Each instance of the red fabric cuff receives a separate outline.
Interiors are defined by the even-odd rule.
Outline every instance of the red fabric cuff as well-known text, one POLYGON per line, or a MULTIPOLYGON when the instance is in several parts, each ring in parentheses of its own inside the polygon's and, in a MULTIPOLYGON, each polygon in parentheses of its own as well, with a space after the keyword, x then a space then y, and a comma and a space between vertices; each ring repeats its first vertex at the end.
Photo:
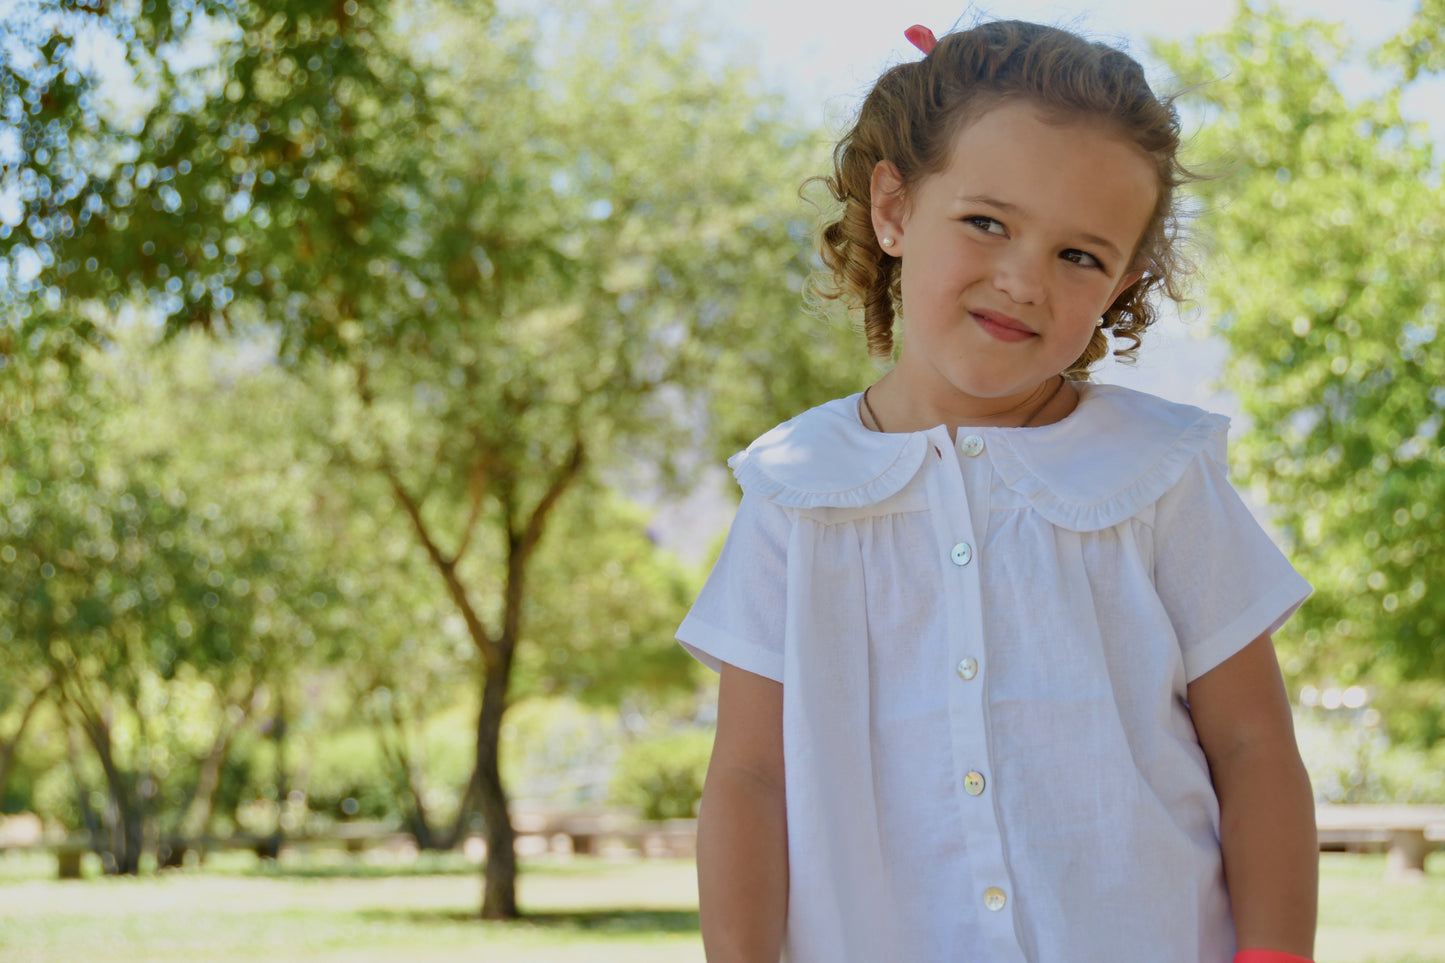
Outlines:
POLYGON ((1238 952, 1234 958, 1234 963, 1314 963, 1305 957, 1279 951, 1258 949, 1251 949, 1238 952))

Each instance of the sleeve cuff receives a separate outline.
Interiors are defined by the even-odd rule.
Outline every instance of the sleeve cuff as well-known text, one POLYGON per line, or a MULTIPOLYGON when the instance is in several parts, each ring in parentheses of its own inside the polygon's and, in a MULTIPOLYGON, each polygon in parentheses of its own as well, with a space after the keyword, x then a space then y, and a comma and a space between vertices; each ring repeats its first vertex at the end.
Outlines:
POLYGON ((691 614, 686 617, 676 633, 676 638, 691 655, 717 673, 725 663, 777 682, 783 680, 783 658, 782 654, 746 641, 721 630, 691 614))
POLYGON ((1225 661, 1262 634, 1274 632, 1286 622, 1312 592, 1311 585, 1296 573, 1291 570, 1288 575, 1229 623, 1186 651, 1183 655, 1187 681, 1191 683, 1225 661))

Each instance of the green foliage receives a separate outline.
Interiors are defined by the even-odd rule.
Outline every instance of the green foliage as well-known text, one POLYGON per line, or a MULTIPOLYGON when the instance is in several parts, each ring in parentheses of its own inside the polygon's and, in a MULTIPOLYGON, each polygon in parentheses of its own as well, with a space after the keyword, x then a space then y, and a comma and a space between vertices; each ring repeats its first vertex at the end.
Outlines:
MULTIPOLYGON (((41 816, 50 829, 61 828, 69 832, 81 831, 86 827, 80 807, 80 795, 88 791, 83 784, 78 784, 75 771, 69 766, 63 765, 43 770, 22 771, 21 775, 29 784, 28 800, 29 810, 41 816)), ((98 790, 93 793, 89 803, 98 810, 105 804, 104 794, 98 790)), ((89 785, 103 785, 103 775, 96 765, 91 773, 89 785)))
POLYGON ((1422 73, 1437 73, 1445 69, 1445 16, 1445 0, 1419 0, 1415 15, 1405 29, 1379 51, 1377 58, 1380 62, 1402 68, 1405 81, 1413 81, 1422 73))
POLYGON ((1389 706, 1389 729, 1392 742, 1411 747, 1439 747, 1445 744, 1445 700, 1442 696, 1440 679, 1436 678, 1423 678, 1393 685, 1383 691, 1376 702, 1389 706))
MULTIPOLYGON (((852 332, 801 312, 812 212, 795 194, 801 180, 826 168, 825 139, 804 128, 734 57, 717 58, 682 19, 649 2, 562 4, 502 15, 488 3, 177 0, 71 8, 45 0, 1 15, 0 90, 0 346, 6 420, 27 424, 27 475, 0 479, 30 515, 11 514, 16 583, 28 642, 14 668, 44 682, 50 639, 61 639, 61 664, 113 708, 121 784, 149 785, 147 801, 170 818, 220 768, 212 798, 227 820, 283 826, 318 732, 336 719, 315 692, 349 691, 399 799, 457 798, 469 775, 430 751, 431 721, 482 693, 474 758, 490 776, 503 711, 517 694, 569 692, 597 704, 628 697, 652 707, 690 697, 698 677, 670 636, 696 581, 648 541, 640 514, 609 492, 639 474, 652 493, 801 408, 857 387, 869 365, 852 332), (45 552, 93 542, 97 561, 51 586, 45 552), (77 633, 74 618, 36 629, 61 604, 91 612, 105 633, 77 633), (214 693, 204 712, 171 713, 174 696, 204 683, 214 693), (76 52, 93 39, 125 54, 106 74, 76 52), (43 394, 55 417, 32 415, 43 394)), ((361 789, 330 777, 317 783, 318 802, 361 789)), ((484 801, 500 812, 495 779, 483 778, 484 801)))
POLYGON ((336 821, 354 818, 377 820, 397 817, 398 798, 371 731, 357 727, 328 734, 314 746, 308 756, 306 799, 308 811, 336 821))
POLYGON ((12 7, 0 22, 0 33, 13 41, 0 46, 0 117, 19 134, 19 155, 4 158, 7 186, 18 191, 25 215, 0 225, 0 253, 29 310, 37 296, 99 300, 115 312, 126 300, 141 300, 166 318, 169 326, 225 327, 259 304, 298 321, 294 334, 326 349, 336 345, 335 318, 302 315, 308 292, 365 276, 370 255, 391 238, 406 212, 400 198, 413 174, 388 145, 421 140, 423 92, 404 58, 387 48, 386 4, 335 4, 331 0, 151 2, 75 10, 53 1, 12 7), (77 51, 98 40, 106 51, 122 51, 121 68, 108 71, 77 51), (326 244, 343 238, 352 257, 328 264, 326 244))
POLYGON ((1445 804, 1445 741, 1426 751, 1409 745, 1392 745, 1378 722, 1378 712, 1316 709, 1301 710, 1296 716, 1296 733, 1318 802, 1350 803, 1445 804))
POLYGON ((616 757, 619 726, 616 710, 587 706, 568 698, 546 697, 520 701, 508 714, 501 736, 502 774, 519 798, 544 801, 555 806, 590 806, 601 802, 616 757))
POLYGON ((672 638, 700 585, 701 573, 691 571, 656 545, 646 527, 646 514, 604 490, 588 490, 567 501, 536 559, 532 601, 527 610, 524 633, 527 644, 518 652, 516 698, 537 694, 568 694, 593 706, 615 706, 625 699, 690 699, 702 670, 672 638))
MULTIPOLYGON (((1222 176, 1201 186, 1213 254, 1204 294, 1232 350, 1225 377, 1253 426, 1236 449, 1241 468, 1265 497, 1298 565, 1318 590, 1282 640, 1294 654, 1292 669, 1348 684, 1363 676, 1386 689, 1406 679, 1439 679, 1445 672, 1445 595, 1428 585, 1438 559, 1445 555, 1445 530, 1438 508, 1445 500, 1445 356, 1438 348, 1445 294, 1436 254, 1445 238, 1445 190, 1427 131, 1400 118, 1398 88, 1369 101, 1349 101, 1334 83, 1349 55, 1342 28, 1291 20, 1277 7, 1242 7, 1228 31, 1185 44, 1162 44, 1157 50, 1186 82, 1195 83, 1205 125, 1196 142, 1197 157, 1222 163, 1222 176)), ((1421 23, 1438 22, 1438 3, 1422 6, 1421 23)))
POLYGON ((644 819, 694 818, 701 798, 713 741, 713 733, 707 730, 690 729, 646 737, 625 746, 617 763, 611 786, 613 802, 638 809, 644 819))
MULTIPOLYGON (((59 711, 49 724, 65 728, 99 761, 99 768, 67 767, 66 787, 36 785, 36 796, 62 805, 59 810, 70 825, 101 819, 122 870, 134 869, 142 824, 156 812, 179 816, 191 805, 202 759, 233 728, 278 662, 285 664, 307 632, 296 615, 318 589, 304 554, 295 551, 293 487, 215 472, 213 441, 238 442, 236 435, 215 435, 218 419, 191 432, 171 408, 184 400, 186 383, 163 365, 175 355, 139 363, 138 327, 106 324, 113 340, 105 349, 73 344, 64 359, 43 350, 12 353, 0 375, 0 410, 14 427, 0 442, 0 661, 22 689, 45 690, 59 711), (108 802, 84 806, 101 784, 108 802), (178 391, 148 395, 159 382, 178 391)), ((213 416, 241 399, 210 397, 213 416)))

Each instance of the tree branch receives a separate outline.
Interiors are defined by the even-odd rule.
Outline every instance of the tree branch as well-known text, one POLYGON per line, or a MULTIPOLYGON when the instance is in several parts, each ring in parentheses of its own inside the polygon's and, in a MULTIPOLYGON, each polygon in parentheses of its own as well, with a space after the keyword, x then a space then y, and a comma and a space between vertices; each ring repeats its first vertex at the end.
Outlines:
POLYGON ((499 667, 500 661, 495 640, 485 627, 472 604, 465 588, 457 574, 455 559, 450 559, 442 552, 421 515, 419 506, 389 463, 383 460, 379 467, 387 479, 397 500, 410 520, 418 538, 427 554, 442 577, 449 594, 461 613, 470 635, 477 646, 489 671, 499 667))
POLYGON ((485 455, 479 446, 479 452, 470 470, 468 495, 470 502, 469 512, 463 527, 461 538, 452 557, 452 565, 457 564, 464 555, 469 545, 484 502, 487 475, 485 455))
POLYGON ((514 553, 519 554, 524 561, 537 545, 544 530, 547 516, 565 491, 579 475, 585 462, 585 447, 580 437, 575 437, 572 450, 566 463, 560 467, 533 511, 523 532, 514 549, 514 553))
POLYGON ((544 532, 547 518, 564 492, 580 475, 586 459, 584 444, 580 436, 574 436, 573 448, 568 459, 554 474, 547 488, 531 513, 523 530, 519 533, 513 529, 509 534, 508 568, 503 617, 503 632, 499 642, 505 658, 509 658, 520 637, 522 604, 526 564, 544 532))
MULTIPOLYGON (((385 477, 402 509, 409 519, 420 543, 441 576, 449 594, 462 616, 471 637, 481 654, 489 672, 501 665, 496 641, 480 619, 456 571, 461 551, 449 558, 441 549, 422 516, 419 502, 406 487, 383 450, 375 466, 385 477)), ((364 364, 356 363, 355 368, 357 389, 364 406, 371 406, 373 398, 364 364)), ((479 512, 481 497, 476 496, 460 548, 464 550, 470 538, 470 531, 479 512)))

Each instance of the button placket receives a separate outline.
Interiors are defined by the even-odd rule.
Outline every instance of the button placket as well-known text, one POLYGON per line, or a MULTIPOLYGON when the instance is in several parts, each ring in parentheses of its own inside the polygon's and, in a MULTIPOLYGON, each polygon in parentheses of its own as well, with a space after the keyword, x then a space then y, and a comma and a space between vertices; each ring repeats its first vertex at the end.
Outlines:
POLYGON ((1013 914, 1001 911, 1010 898, 1005 889, 1011 885, 997 809, 991 802, 991 750, 987 706, 988 653, 982 618, 981 566, 986 562, 978 555, 986 529, 993 472, 988 459, 977 457, 985 451, 982 437, 972 446, 965 435, 954 444, 954 458, 945 458, 927 473, 928 496, 940 558, 944 610, 951 657, 948 670, 956 675, 948 689, 954 787, 958 799, 961 842, 969 854, 970 891, 984 903, 978 945, 985 958, 1002 963, 1024 963, 1013 914))

